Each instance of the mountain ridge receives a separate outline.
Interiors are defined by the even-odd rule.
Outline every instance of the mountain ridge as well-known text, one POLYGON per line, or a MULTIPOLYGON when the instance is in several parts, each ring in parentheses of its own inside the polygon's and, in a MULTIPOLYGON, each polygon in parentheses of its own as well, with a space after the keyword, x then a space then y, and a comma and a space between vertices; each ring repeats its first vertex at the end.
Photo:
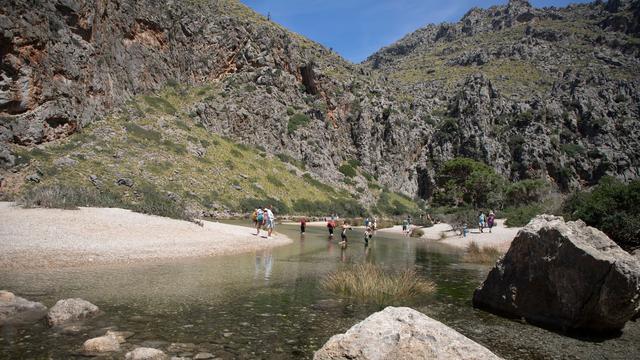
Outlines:
POLYGON ((563 8, 533 8, 525 1, 511 1, 505 6, 470 10, 459 22, 426 26, 371 55, 363 64, 352 64, 321 45, 290 32, 233 0, 210 2, 193 0, 183 3, 157 1, 101 3, 92 8, 86 1, 60 0, 35 9, 25 1, 13 0, 8 13, 0 13, 3 74, 0 95, 0 162, 6 175, 18 171, 22 176, 5 176, 2 190, 20 188, 26 174, 39 165, 19 163, 16 155, 34 147, 46 151, 49 143, 65 142, 67 137, 109 115, 125 116, 133 123, 151 126, 148 112, 135 110, 140 94, 161 98, 166 87, 211 87, 197 102, 171 105, 177 109, 161 116, 202 125, 209 131, 304 164, 308 176, 357 195, 358 201, 372 207, 380 196, 379 192, 359 191, 372 185, 428 200, 437 188, 435 178, 440 165, 450 158, 464 156, 489 164, 500 174, 511 180, 543 178, 566 191, 592 185, 606 174, 629 180, 640 176, 638 109, 640 84, 634 70, 639 65, 640 43, 635 22, 640 12, 639 1, 598 2, 563 8))

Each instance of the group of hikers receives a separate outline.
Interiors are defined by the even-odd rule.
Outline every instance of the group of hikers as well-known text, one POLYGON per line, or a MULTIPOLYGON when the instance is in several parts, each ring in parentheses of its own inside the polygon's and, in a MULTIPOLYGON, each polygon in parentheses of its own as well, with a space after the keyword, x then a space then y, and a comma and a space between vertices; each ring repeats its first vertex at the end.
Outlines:
MULTIPOLYGON (((492 231, 492 229, 496 224, 495 220, 496 218, 494 211, 490 211, 488 215, 485 215, 484 211, 481 211, 478 217, 478 224, 480 233, 483 233, 484 228, 488 228, 490 234, 492 231)), ((466 237, 469 231, 466 222, 462 229, 462 237, 466 237)))
POLYGON ((253 222, 256 229, 256 236, 260 236, 260 230, 261 228, 267 231, 267 237, 271 239, 275 224, 275 217, 272 208, 272 204, 267 207, 259 207, 254 210, 251 216, 253 222))

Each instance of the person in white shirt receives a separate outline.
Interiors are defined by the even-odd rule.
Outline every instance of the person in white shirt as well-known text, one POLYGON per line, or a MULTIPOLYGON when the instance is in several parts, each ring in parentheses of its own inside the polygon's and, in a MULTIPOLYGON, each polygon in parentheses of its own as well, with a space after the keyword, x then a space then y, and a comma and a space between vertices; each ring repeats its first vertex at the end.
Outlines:
POLYGON ((267 216, 266 217, 266 227, 268 231, 268 237, 271 237, 272 235, 273 230, 275 226, 275 217, 272 211, 272 205, 269 205, 265 210, 267 216))

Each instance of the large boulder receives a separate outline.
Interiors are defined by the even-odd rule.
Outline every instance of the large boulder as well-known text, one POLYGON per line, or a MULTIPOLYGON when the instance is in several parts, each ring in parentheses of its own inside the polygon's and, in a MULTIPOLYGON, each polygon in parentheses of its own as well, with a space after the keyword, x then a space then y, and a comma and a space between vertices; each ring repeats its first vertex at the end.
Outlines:
POLYGON ((169 358, 163 351, 153 348, 139 347, 125 354, 125 360, 165 360, 169 358))
POLYGON ((58 326, 68 322, 72 322, 82 320, 96 316, 99 312, 99 308, 93 304, 85 300, 78 298, 73 298, 71 299, 59 300, 50 310, 47 316, 47 321, 50 326, 58 326))
POLYGON ((36 321, 43 318, 47 312, 47 308, 42 304, 38 302, 33 302, 25 299, 5 290, 0 290, 0 326, 7 324, 27 323, 36 321))
POLYGON ((360 360, 393 359, 501 359, 489 350, 443 324, 413 309, 404 307, 388 307, 381 311, 373 314, 344 333, 333 336, 314 355, 314 360, 343 359, 360 360))
POLYGON ((566 331, 573 330, 602 333, 613 332, 622 329, 627 321, 633 318, 640 311, 640 263, 638 259, 626 252, 599 230, 588 226, 582 221, 566 222, 559 216, 539 215, 520 231, 506 254, 489 273, 486 280, 475 292, 473 298, 473 305, 498 314, 525 319, 532 323, 566 331))

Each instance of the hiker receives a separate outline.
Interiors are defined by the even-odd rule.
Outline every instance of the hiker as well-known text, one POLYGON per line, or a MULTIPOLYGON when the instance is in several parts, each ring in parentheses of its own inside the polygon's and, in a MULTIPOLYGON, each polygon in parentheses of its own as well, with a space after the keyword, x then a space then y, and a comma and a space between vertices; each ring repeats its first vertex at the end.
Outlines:
POLYGON ((364 225, 366 229, 369 225, 370 221, 368 217, 364 220, 364 225))
POLYGON ((272 205, 269 205, 265 210, 267 215, 266 218, 266 228, 268 231, 268 237, 270 238, 272 237, 272 233, 275 226, 275 217, 272 211, 272 205))
POLYGON ((256 229, 257 231, 256 236, 259 236, 261 227, 262 227, 264 220, 264 211, 262 207, 259 207, 256 211, 256 229))
POLYGON ((327 227, 329 232, 329 237, 330 239, 333 238, 333 234, 335 226, 335 224, 333 220, 329 220, 327 223, 327 227))
POLYGON ((494 226, 495 222, 495 213, 492 211, 490 211, 490 212, 487 219, 487 224, 490 234, 492 231, 492 227, 494 226))
POLYGON ((377 218, 374 217, 373 222, 373 230, 377 230, 377 218))
POLYGON ((251 219, 254 227, 258 226, 257 225, 257 214, 258 210, 259 209, 255 208, 251 215, 251 219))
POLYGON ((466 223, 463 224, 462 233, 463 237, 466 237, 468 233, 468 228, 466 223))
POLYGON ((306 224, 307 220, 306 217, 303 216, 300 220, 300 228, 301 234, 305 234, 306 224))
POLYGON ((403 235, 407 235, 408 224, 408 220, 406 219, 404 219, 402 225, 402 229, 403 235))
POLYGON ((485 228, 485 216, 484 212, 481 212, 479 216, 479 229, 482 234, 483 231, 484 226, 485 228))
POLYGON ((339 243, 342 244, 346 246, 347 242, 347 236, 346 234, 347 230, 352 230, 352 227, 345 221, 343 221, 343 223, 341 226, 342 231, 341 232, 341 240, 343 240, 339 243))
POLYGON ((368 245, 369 240, 371 240, 373 234, 373 230, 371 226, 367 226, 365 230, 364 235, 365 246, 369 246, 368 245))

